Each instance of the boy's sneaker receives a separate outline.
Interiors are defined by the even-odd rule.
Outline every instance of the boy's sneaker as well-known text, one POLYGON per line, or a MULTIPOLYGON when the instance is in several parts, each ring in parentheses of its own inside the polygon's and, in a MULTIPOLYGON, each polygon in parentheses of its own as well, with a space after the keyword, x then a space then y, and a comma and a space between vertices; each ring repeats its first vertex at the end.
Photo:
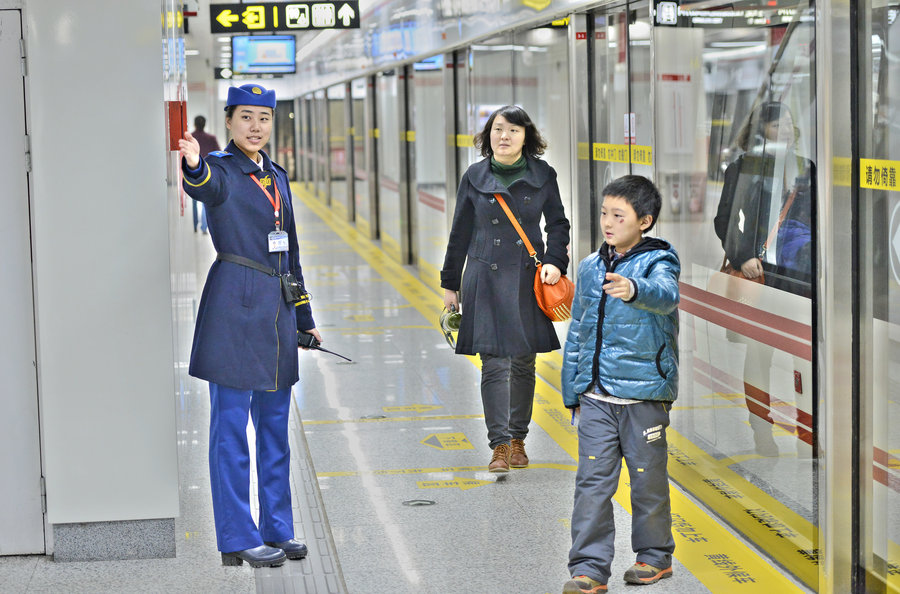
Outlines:
POLYGON ((672 566, 662 569, 640 562, 636 562, 632 567, 625 572, 624 577, 625 582, 632 584, 646 585, 655 583, 661 579, 673 577, 672 566))
POLYGON ((564 584, 563 590, 563 594, 595 594, 601 592, 608 592, 607 584, 602 584, 585 575, 576 576, 564 584))

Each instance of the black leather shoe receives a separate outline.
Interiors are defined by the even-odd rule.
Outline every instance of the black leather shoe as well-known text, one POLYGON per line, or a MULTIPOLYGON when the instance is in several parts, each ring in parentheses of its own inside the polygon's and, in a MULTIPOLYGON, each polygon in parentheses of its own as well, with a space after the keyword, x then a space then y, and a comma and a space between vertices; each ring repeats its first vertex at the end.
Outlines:
POLYGON ((302 559, 306 557, 308 552, 307 546, 295 539, 290 539, 290 540, 279 542, 266 542, 267 545, 283 550, 288 559, 302 559))
POLYGON ((261 545, 250 549, 226 553, 222 553, 222 564, 226 566, 238 566, 242 565, 243 561, 247 561, 250 566, 255 568, 262 567, 276 567, 284 564, 287 557, 285 552, 279 548, 265 545, 261 545))

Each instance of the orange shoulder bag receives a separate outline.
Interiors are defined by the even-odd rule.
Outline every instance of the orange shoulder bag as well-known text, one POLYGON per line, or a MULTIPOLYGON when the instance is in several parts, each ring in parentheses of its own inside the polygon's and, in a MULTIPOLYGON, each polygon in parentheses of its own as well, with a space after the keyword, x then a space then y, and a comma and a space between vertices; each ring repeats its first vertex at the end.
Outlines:
POLYGON ((538 306, 547 316, 551 320, 557 322, 568 320, 571 316, 571 310, 575 291, 574 284, 563 274, 557 283, 552 285, 543 283, 541 279, 542 263, 536 256, 536 252, 522 228, 500 194, 498 193, 494 195, 522 240, 529 254, 534 260, 536 267, 536 271, 534 279, 534 292, 538 306))

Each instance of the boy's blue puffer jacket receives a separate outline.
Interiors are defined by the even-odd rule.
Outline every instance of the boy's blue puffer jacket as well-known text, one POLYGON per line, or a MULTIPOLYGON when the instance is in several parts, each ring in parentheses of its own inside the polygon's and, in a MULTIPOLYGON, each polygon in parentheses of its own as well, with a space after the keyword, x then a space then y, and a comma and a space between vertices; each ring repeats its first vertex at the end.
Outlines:
POLYGON ((601 392, 621 398, 660 401, 673 401, 677 398, 678 378, 678 316, 680 263, 677 253, 667 242, 656 238, 645 238, 614 263, 610 261, 610 246, 604 243, 599 250, 583 260, 578 269, 572 317, 565 346, 561 381, 565 406, 571 408, 579 406, 579 395, 589 390, 597 381, 601 392), (637 290, 630 302, 607 296, 602 287, 607 272, 614 272, 632 280, 637 290))

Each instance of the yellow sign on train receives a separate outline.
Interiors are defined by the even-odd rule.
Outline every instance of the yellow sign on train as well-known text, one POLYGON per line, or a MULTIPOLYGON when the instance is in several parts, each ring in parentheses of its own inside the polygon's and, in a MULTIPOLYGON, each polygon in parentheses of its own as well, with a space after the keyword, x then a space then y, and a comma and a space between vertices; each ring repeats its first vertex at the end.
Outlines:
POLYGON ((900 171, 900 161, 890 160, 869 159, 863 158, 860 161, 860 187, 864 188, 880 190, 898 190, 898 171, 900 171))
POLYGON ((632 163, 642 165, 652 165, 653 161, 653 150, 652 146, 620 144, 593 143, 593 160, 600 161, 623 163, 632 163))

